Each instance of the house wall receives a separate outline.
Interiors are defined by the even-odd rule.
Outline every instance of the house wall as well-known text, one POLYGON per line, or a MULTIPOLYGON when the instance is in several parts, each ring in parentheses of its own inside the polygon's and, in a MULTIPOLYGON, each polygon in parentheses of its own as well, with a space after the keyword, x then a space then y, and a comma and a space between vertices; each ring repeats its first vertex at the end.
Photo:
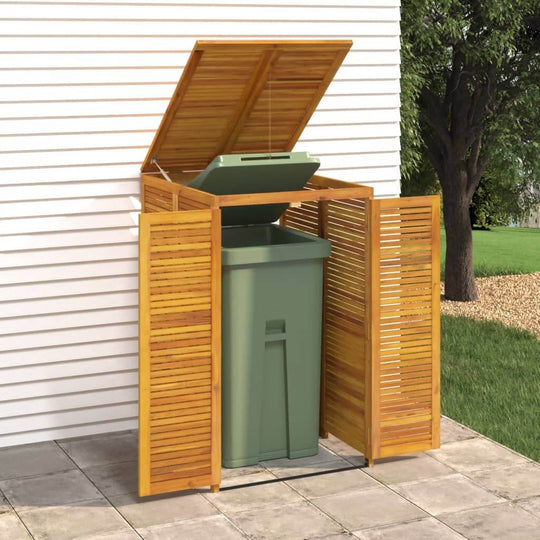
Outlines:
POLYGON ((137 425, 137 223, 140 165, 196 39, 283 38, 352 38, 355 44, 296 147, 321 157, 321 174, 375 186, 377 196, 397 196, 399 189, 399 0, 279 0, 267 0, 145 1, 44 0, 20 3, 0 2, 0 446, 133 428, 137 425))

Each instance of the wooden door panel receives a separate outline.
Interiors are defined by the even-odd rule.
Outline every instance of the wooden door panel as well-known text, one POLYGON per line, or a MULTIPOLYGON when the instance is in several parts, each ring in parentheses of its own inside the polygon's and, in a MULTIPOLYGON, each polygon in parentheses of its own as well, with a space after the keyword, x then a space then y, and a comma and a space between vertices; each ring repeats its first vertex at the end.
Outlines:
POLYGON ((373 458, 385 457, 436 448, 440 445, 440 245, 439 197, 411 197, 405 198, 372 200, 371 204, 372 228, 372 292, 373 314, 372 337, 372 400, 373 458))
POLYGON ((220 356, 221 338, 220 329, 221 231, 219 210, 198 210, 194 211, 140 214, 140 324, 139 346, 140 350, 139 377, 139 494, 143 496, 209 485, 216 486, 220 483, 221 462, 220 439, 220 356))

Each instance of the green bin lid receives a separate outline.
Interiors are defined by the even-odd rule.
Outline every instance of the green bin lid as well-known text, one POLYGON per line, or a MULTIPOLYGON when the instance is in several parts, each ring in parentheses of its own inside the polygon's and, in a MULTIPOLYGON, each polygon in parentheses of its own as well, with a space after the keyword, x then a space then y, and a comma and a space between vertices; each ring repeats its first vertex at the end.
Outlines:
MULTIPOLYGON (((320 165, 319 160, 310 156, 307 152, 288 152, 284 153, 260 154, 237 154, 217 156, 188 186, 199 190, 217 195, 294 191, 301 190, 311 178, 320 165)), ((289 205, 285 204, 274 204, 228 207, 222 208, 222 225, 242 225, 271 223, 277 220, 289 205)))

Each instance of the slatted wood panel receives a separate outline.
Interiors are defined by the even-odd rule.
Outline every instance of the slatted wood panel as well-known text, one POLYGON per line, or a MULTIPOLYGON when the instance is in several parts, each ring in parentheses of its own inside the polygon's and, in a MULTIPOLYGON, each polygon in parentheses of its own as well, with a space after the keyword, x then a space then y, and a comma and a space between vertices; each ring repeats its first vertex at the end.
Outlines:
POLYGON ((209 485, 218 485, 220 480, 220 334, 220 310, 221 235, 219 210, 195 211, 140 215, 140 303, 139 489, 141 496, 209 485))
MULTIPOLYGON (((284 215, 282 222, 286 226, 328 239, 332 244, 332 255, 324 262, 324 301, 321 390, 321 434, 331 433, 362 452, 366 452, 366 375, 370 357, 367 353, 366 324, 367 279, 369 258, 368 239, 367 199, 351 199, 343 201, 313 202, 304 203, 298 208, 289 208, 284 215)), ((309 190, 331 187, 337 188, 352 184, 319 177, 305 187, 309 190)))
POLYGON ((440 383, 439 270, 440 245, 439 236, 439 197, 414 197, 410 198, 376 200, 372 201, 372 297, 373 305, 372 380, 373 432, 374 458, 383 457, 439 447, 440 399, 440 383))
POLYGON ((333 201, 326 203, 323 212, 324 224, 323 233, 332 243, 332 254, 325 264, 325 301, 324 356, 325 384, 324 429, 362 452, 366 452, 366 416, 367 410, 366 365, 371 361, 367 353, 366 323, 367 313, 366 307, 368 275, 368 226, 366 200, 333 201))
POLYGON ((156 170, 151 160, 156 157, 162 167, 180 170, 204 169, 217 154, 291 151, 342 62, 353 42, 344 40, 284 41, 249 41, 197 42, 190 57, 143 165, 142 171, 156 170))
POLYGON ((141 182, 141 211, 145 213, 164 212, 169 212, 178 210, 178 197, 176 192, 158 179, 147 176, 141 182))

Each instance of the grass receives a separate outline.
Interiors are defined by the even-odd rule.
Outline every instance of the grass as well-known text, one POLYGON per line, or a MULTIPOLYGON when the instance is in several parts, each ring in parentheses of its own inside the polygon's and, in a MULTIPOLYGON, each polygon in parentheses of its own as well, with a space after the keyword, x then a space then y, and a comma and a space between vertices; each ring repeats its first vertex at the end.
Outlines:
MULTIPOLYGON (((475 277, 481 277, 497 275, 520 274, 540 271, 540 229, 534 229, 499 227, 488 231, 478 230, 473 231, 473 254, 475 277)), ((445 231, 441 229, 441 271, 444 272, 445 245, 445 231)))
MULTIPOLYGON (((537 388, 540 377, 540 341, 533 334, 506 326, 498 322, 478 321, 465 317, 441 316, 441 406, 443 414, 535 460, 540 460, 540 441, 538 437, 540 412, 540 393, 537 388)), ((496 228, 489 231, 473 231, 474 253, 474 268, 476 277, 528 273, 540 271, 540 229, 496 228)), ((441 230, 442 267, 444 267, 445 234, 441 230)))
POLYGON ((497 322, 476 321, 466 317, 443 316, 441 323, 441 406, 443 414, 535 460, 540 460, 539 420, 540 416, 540 393, 538 389, 540 378, 540 342, 534 335, 524 331, 507 327, 497 322))

